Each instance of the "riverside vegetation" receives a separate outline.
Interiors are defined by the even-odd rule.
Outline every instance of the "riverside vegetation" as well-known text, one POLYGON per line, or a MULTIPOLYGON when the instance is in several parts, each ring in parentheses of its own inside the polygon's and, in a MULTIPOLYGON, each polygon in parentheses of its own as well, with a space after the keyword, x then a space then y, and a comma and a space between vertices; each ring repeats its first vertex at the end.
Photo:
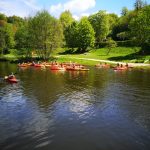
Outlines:
POLYGON ((91 62, 84 60, 79 60, 75 58, 90 58, 104 60, 121 61, 125 62, 142 63, 150 63, 150 5, 141 0, 136 0, 134 4, 134 10, 127 10, 129 9, 123 6, 120 17, 113 13, 107 13, 103 10, 101 10, 97 13, 93 14, 88 17, 83 17, 78 21, 74 20, 70 11, 65 11, 61 14, 59 18, 57 19, 52 16, 45 10, 38 12, 35 16, 26 18, 21 18, 17 16, 7 16, 4 14, 0 13, 0 60, 20 61, 20 60, 24 61, 36 59, 40 60, 41 59, 48 60, 54 58, 60 61, 65 61, 71 60, 77 62, 88 64, 95 64, 95 62, 91 62))

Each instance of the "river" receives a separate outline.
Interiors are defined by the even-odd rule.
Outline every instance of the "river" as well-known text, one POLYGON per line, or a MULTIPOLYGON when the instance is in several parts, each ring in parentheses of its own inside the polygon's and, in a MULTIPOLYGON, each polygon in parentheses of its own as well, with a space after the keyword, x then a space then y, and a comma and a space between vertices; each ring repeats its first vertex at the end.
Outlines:
POLYGON ((51 71, 49 68, 45 69, 36 68, 32 67, 24 69, 20 69, 14 64, 4 63, 0 62, 0 76, 1 78, 10 73, 14 72, 19 80, 18 84, 10 84, 0 79, 0 150, 31 150, 35 149, 40 150, 117 150, 150 150, 150 70, 145 70, 134 69, 127 71, 120 71, 116 72, 111 69, 101 69, 90 67, 90 71, 86 72, 66 71, 51 71))

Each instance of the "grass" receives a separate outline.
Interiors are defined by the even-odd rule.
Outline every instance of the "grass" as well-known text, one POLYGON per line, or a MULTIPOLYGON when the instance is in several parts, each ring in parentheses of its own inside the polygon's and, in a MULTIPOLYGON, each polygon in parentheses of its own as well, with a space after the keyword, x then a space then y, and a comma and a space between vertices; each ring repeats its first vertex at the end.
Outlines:
MULTIPOLYGON (((140 48, 138 47, 115 47, 117 48, 113 48, 108 55, 106 55, 108 50, 105 48, 95 49, 89 50, 91 51, 81 54, 74 54, 76 53, 68 54, 70 53, 66 54, 67 53, 62 54, 63 50, 64 51, 66 50, 61 48, 53 52, 55 53, 51 54, 54 56, 59 56, 55 59, 60 62, 68 62, 70 61, 80 63, 86 65, 94 65, 98 63, 97 61, 84 60, 80 60, 77 58, 86 58, 102 60, 107 60, 125 62, 142 63, 150 63, 150 55, 139 55, 140 48), (60 53, 61 51, 61 55, 60 53)), ((20 60, 24 61, 27 60, 23 55, 17 55, 16 50, 11 50, 9 54, 1 56, 0 55, 0 60, 4 61, 8 61, 17 62, 20 60)), ((35 59, 36 61, 36 58, 32 58, 30 59, 35 59)), ((51 61, 52 61, 52 59, 48 60, 51 61)))
POLYGON ((74 58, 68 57, 58 57, 55 59, 59 62, 68 62, 72 61, 70 62, 80 63, 80 64, 92 66, 97 64, 99 62, 95 61, 83 60, 82 60, 74 58))
POLYGON ((89 52, 82 54, 72 54, 58 55, 64 59, 65 58, 69 58, 73 57, 74 59, 77 58, 90 58, 104 60, 118 61, 125 62, 142 63, 146 62, 149 63, 150 61, 150 55, 145 55, 147 56, 141 55, 140 55, 137 53, 141 50, 140 49, 139 47, 115 47, 117 48, 113 48, 107 56, 106 53, 107 55, 107 50, 106 48, 96 49, 90 50, 89 52))

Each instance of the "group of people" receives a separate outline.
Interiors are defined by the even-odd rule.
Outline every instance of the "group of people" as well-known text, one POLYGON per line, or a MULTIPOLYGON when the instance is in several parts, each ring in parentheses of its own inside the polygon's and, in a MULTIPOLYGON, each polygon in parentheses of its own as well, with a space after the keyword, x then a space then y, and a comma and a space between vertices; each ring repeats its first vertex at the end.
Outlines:
POLYGON ((127 62, 125 65, 117 63, 116 67, 121 67, 121 68, 125 67, 128 68, 129 66, 127 62))
MULTIPOLYGON (((124 69, 133 68, 127 64, 129 63, 126 63, 125 65, 117 63, 116 66, 113 67, 113 65, 112 68, 119 69, 119 68, 124 69)), ((110 68, 111 66, 111 65, 106 63, 107 62, 103 63, 99 62, 101 63, 95 65, 95 67, 104 68, 110 68)))

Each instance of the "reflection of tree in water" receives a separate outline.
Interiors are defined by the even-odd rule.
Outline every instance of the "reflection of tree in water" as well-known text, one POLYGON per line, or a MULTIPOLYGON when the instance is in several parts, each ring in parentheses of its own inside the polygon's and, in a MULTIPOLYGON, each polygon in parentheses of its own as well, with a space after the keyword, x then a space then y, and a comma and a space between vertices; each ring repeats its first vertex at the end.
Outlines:
POLYGON ((63 81, 62 74, 57 74, 57 75, 53 73, 48 69, 44 70, 39 69, 33 70, 35 69, 29 69, 20 74, 20 75, 22 79, 20 79, 24 82, 22 83, 23 85, 25 94, 32 98, 33 97, 35 97, 41 107, 43 107, 48 108, 51 104, 55 102, 60 94, 63 93, 64 87, 61 85, 63 85, 63 81))
POLYGON ((17 69, 17 68, 16 64, 11 64, 8 62, 0 62, 0 77, 3 77, 8 75, 12 73, 10 72, 16 73, 17 69))
POLYGON ((95 98, 100 96, 101 94, 102 89, 105 88, 107 79, 106 76, 107 73, 102 73, 99 77, 99 73, 95 75, 95 70, 92 70, 88 72, 80 71, 68 71, 64 72, 60 71, 52 71, 47 68, 46 70, 45 70, 30 68, 21 72, 20 71, 20 76, 25 94, 29 97, 35 97, 41 107, 49 108, 50 105, 56 101, 57 101, 60 96, 68 94, 72 94, 72 92, 76 92, 80 91, 81 92, 87 89, 91 95, 95 94, 95 98))

